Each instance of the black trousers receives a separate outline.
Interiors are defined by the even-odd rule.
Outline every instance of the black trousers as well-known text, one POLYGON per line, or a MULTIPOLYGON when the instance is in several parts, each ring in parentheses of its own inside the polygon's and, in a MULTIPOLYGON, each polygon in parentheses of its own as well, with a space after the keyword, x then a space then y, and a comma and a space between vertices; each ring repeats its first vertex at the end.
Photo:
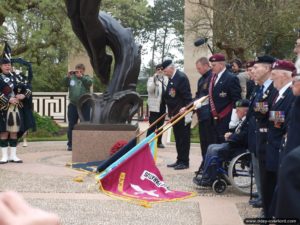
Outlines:
MULTIPOLYGON (((68 140, 67 145, 70 147, 72 147, 72 132, 74 128, 74 127, 78 122, 79 117, 76 105, 69 103, 68 108, 68 115, 67 113, 68 119, 68 133, 67 131, 68 140)), ((90 105, 87 104, 89 103, 84 103, 82 108, 82 112, 85 120, 88 121, 90 120, 90 105)))
POLYGON ((271 210, 273 207, 271 206, 275 190, 277 182, 277 173, 272 171, 265 170, 264 172, 262 181, 263 181, 262 189, 263 207, 266 218, 270 218, 275 215, 271 215, 275 212, 271 212, 271 210))
POLYGON ((177 157, 177 162, 180 163, 187 165, 189 165, 189 161, 190 143, 190 125, 192 124, 185 125, 184 118, 177 123, 178 124, 173 125, 173 130, 175 138, 176 143, 177 157))
POLYGON ((205 158, 208 146, 211 144, 217 143, 216 136, 214 133, 215 131, 210 120, 208 119, 209 120, 199 121, 198 130, 199 128, 200 145, 201 147, 202 161, 201 165, 204 165, 205 158))
MULTIPOLYGON (((152 112, 150 111, 149 121, 150 125, 163 115, 166 112, 160 111, 162 112, 152 112)), ((152 133, 157 129, 163 125, 165 120, 165 117, 163 118, 154 126, 148 129, 147 133, 147 137, 148 136, 152 133)), ((156 143, 161 144, 162 142, 162 135, 158 138, 158 142, 156 143)))

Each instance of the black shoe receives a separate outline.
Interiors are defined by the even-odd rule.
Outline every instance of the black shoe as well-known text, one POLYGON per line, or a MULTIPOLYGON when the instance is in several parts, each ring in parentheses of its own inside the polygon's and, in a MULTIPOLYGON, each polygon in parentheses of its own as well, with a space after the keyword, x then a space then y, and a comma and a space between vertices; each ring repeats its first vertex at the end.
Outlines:
POLYGON ((249 200, 249 204, 252 205, 253 208, 262 208, 262 200, 258 199, 255 199, 256 200, 251 202, 251 204, 249 200))
POLYGON ((193 178, 193 183, 197 185, 197 186, 201 186, 201 180, 202 178, 198 176, 193 178))
POLYGON ((162 144, 158 144, 157 147, 160 148, 165 148, 165 146, 161 143, 162 144))
POLYGON ((8 159, 7 161, 0 161, 0 164, 7 164, 8 163, 8 159))
POLYGON ((68 146, 67 149, 67 151, 72 151, 72 147, 70 146, 68 146))
POLYGON ((197 175, 202 175, 203 173, 203 169, 201 169, 199 170, 194 172, 196 176, 197 175))
POLYGON ((176 162, 172 164, 168 164, 167 167, 176 167, 178 164, 178 162, 176 162))
POLYGON ((183 164, 179 164, 173 168, 175 169, 173 170, 179 170, 188 169, 189 167, 189 165, 183 164))
POLYGON ((193 183, 197 185, 197 186, 208 187, 212 186, 212 182, 208 179, 205 179, 204 177, 204 179, 200 177, 194 177, 193 179, 193 183))

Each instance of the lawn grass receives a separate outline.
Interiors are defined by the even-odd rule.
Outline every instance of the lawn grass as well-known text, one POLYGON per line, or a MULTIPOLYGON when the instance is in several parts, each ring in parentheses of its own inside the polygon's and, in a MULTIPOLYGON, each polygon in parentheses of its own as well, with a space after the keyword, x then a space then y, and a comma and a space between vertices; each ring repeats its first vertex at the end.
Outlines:
MULTIPOLYGON (((196 126, 195 127, 191 129, 191 143, 200 143, 198 128, 198 125, 196 126)), ((174 135, 173 130, 172 128, 171 137, 171 142, 175 142, 175 139, 174 135)))

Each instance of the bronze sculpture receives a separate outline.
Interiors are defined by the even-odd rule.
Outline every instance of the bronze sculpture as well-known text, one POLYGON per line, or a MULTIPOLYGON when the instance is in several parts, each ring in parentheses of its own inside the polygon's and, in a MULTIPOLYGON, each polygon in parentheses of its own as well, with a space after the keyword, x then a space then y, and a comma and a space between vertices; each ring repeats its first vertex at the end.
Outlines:
POLYGON ((80 99, 78 107, 79 116, 81 120, 83 119, 81 111, 81 107, 83 103, 89 101, 92 106, 92 114, 90 122, 98 124, 109 124, 130 123, 134 114, 138 111, 139 107, 142 105, 142 101, 138 93, 135 92, 137 80, 139 74, 141 61, 140 50, 141 47, 136 44, 133 37, 131 29, 122 27, 116 20, 109 15, 103 12, 99 13, 101 0, 65 0, 73 30, 87 51, 90 58, 91 64, 96 74, 104 84, 108 84, 106 92, 99 96, 94 94, 85 95, 80 99), (114 55, 115 64, 111 81, 109 83, 110 72, 112 57, 106 53, 106 46, 110 47, 114 55))

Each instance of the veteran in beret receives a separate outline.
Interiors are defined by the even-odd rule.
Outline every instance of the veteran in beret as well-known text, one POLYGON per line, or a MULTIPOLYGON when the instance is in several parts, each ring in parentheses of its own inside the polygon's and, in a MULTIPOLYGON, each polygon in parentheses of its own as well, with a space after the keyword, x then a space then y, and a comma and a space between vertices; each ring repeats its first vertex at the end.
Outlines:
POLYGON ((272 65, 272 70, 270 79, 273 81, 274 86, 278 91, 278 93, 274 99, 270 108, 269 113, 269 119, 267 137, 266 155, 265 160, 266 164, 265 169, 263 176, 264 180, 263 191, 263 199, 266 219, 274 216, 274 211, 272 211, 271 203, 274 195, 275 187, 277 183, 278 170, 279 166, 279 157, 280 153, 281 145, 284 140, 287 131, 289 116, 295 97, 292 92, 291 86, 292 84, 292 72, 296 69, 293 63, 289 61, 283 60, 276 60, 272 65))
POLYGON ((235 105, 236 101, 241 100, 241 87, 239 81, 239 79, 228 70, 226 69, 225 56, 222 54, 218 53, 211 56, 209 60, 211 64, 212 72, 212 77, 210 81, 209 90, 209 102, 211 114, 211 120, 213 124, 215 131, 214 135, 215 139, 215 143, 222 143, 225 141, 224 134, 229 131, 229 124, 231 117, 232 111, 235 105))
MULTIPOLYGON (((192 97, 189 80, 185 74, 177 69, 171 60, 165 60, 161 66, 163 72, 169 79, 165 92, 163 97, 168 109, 168 113, 170 118, 178 114, 181 108, 185 107, 192 102, 192 97)), ((185 124, 185 120, 181 119, 177 124, 173 125, 173 130, 175 138, 177 154, 177 158, 176 162, 166 166, 176 169, 174 170, 180 170, 189 168, 190 137, 190 123, 185 124)))
MULTIPOLYGON (((249 147, 249 151, 254 154, 252 155, 256 158, 251 160, 258 163, 258 165, 254 164, 254 174, 258 189, 258 193, 264 201, 263 191, 264 189, 263 185, 265 184, 263 175, 265 175, 266 165, 266 159, 267 135, 269 119, 269 112, 275 98, 278 93, 277 89, 273 86, 273 82, 270 77, 271 77, 272 65, 276 60, 274 57, 268 55, 258 56, 253 66, 254 82, 259 86, 252 101, 251 100, 250 110, 252 110, 253 117, 249 121, 248 139, 249 147), (254 126, 254 129, 251 127, 254 126)), ((266 206, 263 200, 262 204, 265 213, 266 211, 266 206)))

